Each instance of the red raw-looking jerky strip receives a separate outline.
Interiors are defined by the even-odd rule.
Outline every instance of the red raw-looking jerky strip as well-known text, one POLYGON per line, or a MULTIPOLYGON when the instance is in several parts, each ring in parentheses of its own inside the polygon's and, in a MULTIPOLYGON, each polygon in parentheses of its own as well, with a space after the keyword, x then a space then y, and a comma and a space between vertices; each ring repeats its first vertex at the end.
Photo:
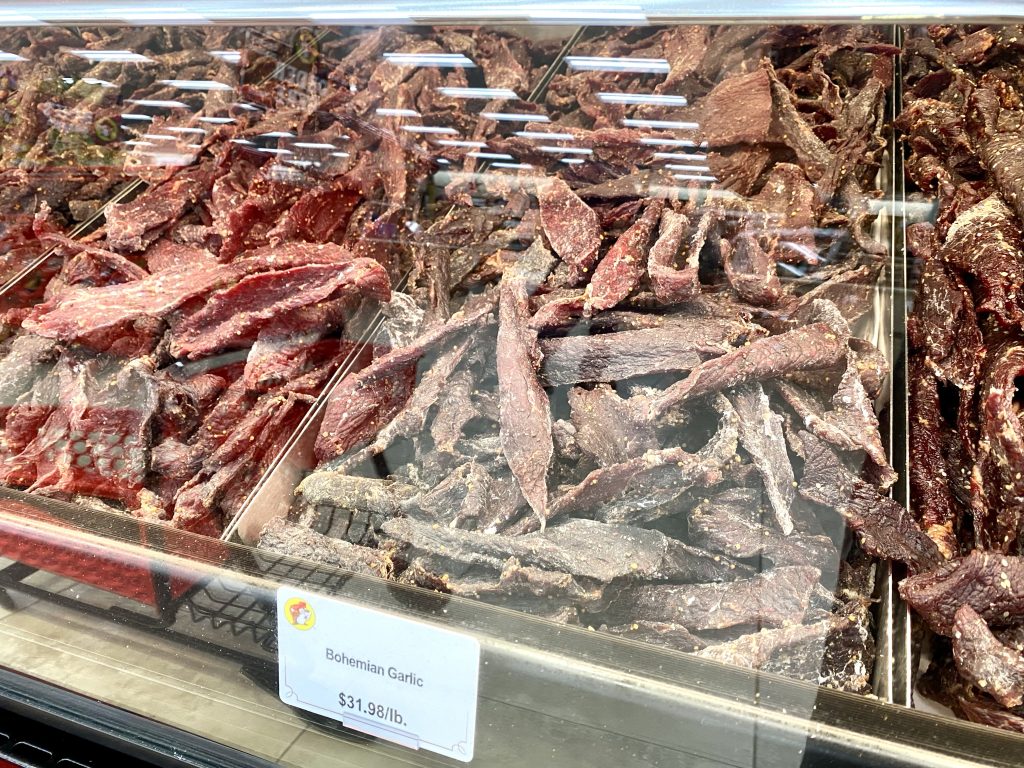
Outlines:
POLYGON ((359 192, 336 181, 331 187, 318 187, 305 193, 295 202, 270 233, 270 240, 298 240, 325 243, 338 231, 344 231, 353 212, 362 198, 359 192))
POLYGON ((623 233, 598 265, 588 290, 587 309, 593 311, 610 309, 629 296, 638 285, 644 274, 647 260, 647 249, 652 233, 664 207, 663 200, 652 200, 636 223, 623 233))
POLYGON ((170 269, 137 281, 109 286, 68 290, 36 307, 24 321, 23 327, 44 337, 72 341, 94 332, 145 316, 163 317, 193 297, 206 295, 223 286, 234 282, 242 272, 237 265, 192 265, 182 270, 170 269))
POLYGON ((336 292, 357 290, 362 295, 386 301, 390 298, 389 278, 386 272, 376 261, 359 259, 340 265, 311 265, 247 276, 234 286, 216 293, 205 306, 187 319, 175 330, 171 343, 171 351, 174 356, 195 359, 223 350, 248 345, 261 328, 287 312, 325 300, 336 292))
POLYGON ((574 284, 581 282, 592 269, 597 260, 602 237, 597 213, 592 209, 561 179, 549 178, 538 187, 541 221, 544 232, 553 250, 570 267, 570 279, 574 284))

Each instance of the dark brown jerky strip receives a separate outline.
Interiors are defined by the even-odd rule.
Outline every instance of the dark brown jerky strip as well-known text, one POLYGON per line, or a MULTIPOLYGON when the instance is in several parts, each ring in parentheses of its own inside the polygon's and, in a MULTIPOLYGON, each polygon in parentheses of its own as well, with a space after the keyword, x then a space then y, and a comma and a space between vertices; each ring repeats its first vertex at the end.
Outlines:
POLYGON ((1019 420, 1019 410, 1015 402, 1018 378, 1024 374, 1024 344, 1008 343, 990 352, 979 391, 979 408, 980 436, 972 482, 981 484, 981 495, 975 505, 975 529, 984 548, 1007 552, 1016 551, 1024 509, 1024 480, 1021 475, 1024 464, 1024 427, 1019 420))
POLYGON ((689 400, 748 381, 770 379, 792 372, 830 368, 846 356, 847 340, 826 323, 816 322, 776 336, 755 339, 742 348, 703 363, 692 371, 687 377, 666 389, 661 396, 650 401, 645 417, 652 420, 658 419, 671 409, 689 400))
POLYGON ((863 265, 854 269, 843 271, 830 277, 803 295, 795 307, 796 313, 817 299, 824 299, 833 303, 847 322, 851 326, 872 310, 873 299, 878 290, 877 280, 880 272, 875 265, 863 265))
POLYGON ((594 521, 572 520, 533 534, 515 537, 442 527, 410 519, 397 518, 384 523, 384 534, 401 544, 414 556, 422 554, 454 562, 470 562, 481 557, 503 562, 512 556, 525 565, 608 583, 616 579, 671 580, 691 582, 724 581, 750 571, 724 557, 688 546, 657 531, 623 526, 611 526, 594 521))
POLYGON ((661 200, 650 200, 639 220, 618 238, 597 266, 592 280, 587 289, 586 308, 589 312, 611 309, 627 297, 636 289, 644 273, 647 261, 647 252, 652 234, 664 207, 661 200))
POLYGON ((595 459, 600 466, 609 466, 629 460, 657 448, 657 439, 648 425, 639 424, 632 419, 629 407, 613 388, 606 385, 599 385, 592 389, 573 387, 568 394, 572 423, 576 430, 576 440, 581 449, 595 459))
POLYGON ((968 605, 962 605, 956 612, 952 637, 953 655, 957 667, 963 677, 1007 708, 1018 706, 1024 701, 1024 658, 1016 651, 1003 645, 993 634, 984 620, 968 605))
POLYGON ((499 411, 501 444, 508 464, 519 483, 523 494, 543 526, 547 518, 547 474, 553 453, 549 399, 537 377, 539 354, 537 346, 537 333, 529 328, 529 295, 532 287, 541 282, 550 270, 554 259, 538 239, 521 257, 519 262, 505 273, 500 286, 498 335, 496 349, 496 361, 499 392, 499 411))
POLYGON ((727 254, 723 248, 723 260, 726 276, 730 285, 740 298, 752 304, 767 306, 774 304, 782 297, 782 287, 776 271, 775 259, 763 250, 754 235, 743 231, 734 239, 732 250, 727 254))
POLYGON ((832 408, 826 411, 818 398, 796 386, 784 381, 776 382, 777 389, 801 419, 804 427, 819 438, 844 451, 864 451, 880 471, 880 485, 886 489, 896 481, 896 473, 890 466, 879 432, 879 425, 872 401, 864 388, 853 354, 848 352, 846 369, 832 398, 832 408))
POLYGON ((915 573, 921 573, 937 566, 943 559, 934 542, 926 536, 908 512, 890 498, 882 496, 875 488, 852 474, 842 463, 831 447, 808 432, 801 432, 800 438, 802 442, 805 462, 804 473, 799 484, 799 494, 809 500, 836 510, 859 535, 861 546, 868 552, 883 558, 902 561, 915 573))
POLYGON ((373 438, 381 428, 399 413, 411 394, 415 381, 415 364, 424 353, 471 328, 481 325, 493 310, 493 296, 485 296, 464 307, 446 322, 435 326, 420 336, 414 344, 393 351, 379 358, 366 368, 353 375, 346 376, 330 394, 315 445, 315 456, 320 463, 342 455, 351 448, 373 438))
POLYGON ((1002 708, 986 699, 969 697, 960 693, 957 697, 956 709, 963 713, 964 717, 972 722, 1018 733, 1024 733, 1024 716, 1012 713, 1002 708))
POLYGON ((734 488, 702 501, 690 512, 689 533, 694 543, 704 548, 738 558, 766 557, 776 565, 811 565, 823 570, 830 570, 838 559, 838 554, 831 540, 825 536, 813 536, 797 533, 785 537, 772 527, 769 520, 762 511, 762 493, 760 489, 734 488))
POLYGON ((437 410, 430 427, 430 432, 437 450, 449 453, 453 452, 466 424, 478 414, 471 397, 477 379, 470 370, 463 369, 454 373, 437 403, 437 410))
POLYGON ((282 518, 273 518, 261 531, 257 545, 261 549, 359 573, 387 578, 393 573, 393 565, 387 552, 356 545, 320 534, 302 525, 289 522, 282 518))
POLYGON ((771 138, 783 143, 793 151, 806 175, 812 182, 821 179, 832 162, 832 154, 826 145, 818 138, 809 122, 804 120, 796 108, 793 93, 780 81, 770 63, 765 61, 762 65, 770 80, 772 112, 771 138))
POLYGON ((540 347, 543 357, 541 375, 545 383, 552 386, 585 382, 609 382, 658 373, 690 371, 706 360, 720 355, 733 349, 725 339, 717 338, 713 335, 718 328, 709 323, 706 333, 699 331, 688 339, 679 331, 683 329, 670 327, 592 335, 578 335, 541 340, 540 347))
POLYGON ((639 621, 613 626, 601 625, 599 631, 633 640, 686 652, 694 652, 706 647, 708 643, 681 625, 663 622, 649 621, 639 621))
POLYGON ((571 283, 577 284, 585 279, 596 263, 602 238, 597 213, 579 198, 565 182, 556 177, 548 177, 538 188, 538 196, 542 226, 553 251, 569 266, 571 283))
POLYGON ((912 355, 909 362, 908 386, 909 408, 909 475, 912 497, 912 510, 926 533, 936 544, 940 551, 947 559, 956 555, 959 549, 954 528, 957 517, 942 445, 944 424, 940 408, 937 382, 918 355, 912 355))
POLYGON ((423 431, 429 411, 437 402, 448 385, 450 377, 472 345, 480 343, 479 336, 470 334, 439 354, 437 358, 431 366, 422 376, 403 410, 386 426, 379 432, 369 448, 372 453, 379 454, 383 452, 398 439, 416 436, 423 431))
POLYGON ((686 214, 667 209, 662 214, 658 237, 648 254, 647 270, 653 293, 660 302, 668 304, 675 304, 691 298, 701 292, 698 273, 700 248, 690 248, 683 269, 676 268, 676 259, 690 232, 689 220, 686 214))
POLYGON ((741 446, 749 453, 762 478, 766 493, 777 523, 785 535, 792 533, 794 526, 790 511, 795 494, 795 479, 782 429, 783 417, 772 411, 768 397, 759 382, 749 382, 735 388, 730 398, 739 420, 739 438, 741 446))
POLYGON ((801 623, 808 608, 813 589, 820 576, 818 569, 811 567, 780 567, 748 578, 721 584, 667 585, 649 585, 624 589, 608 611, 614 617, 622 616, 627 620, 669 622, 681 625, 691 630, 712 630, 744 625, 782 626, 788 623, 801 623))
POLYGON ((600 520, 615 523, 648 522, 672 513, 663 506, 676 498, 685 490, 696 485, 710 486, 720 481, 724 467, 735 457, 738 441, 738 421, 734 410, 725 398, 719 398, 715 404, 722 414, 718 432, 697 454, 691 454, 678 447, 656 450, 619 464, 594 470, 582 482, 568 490, 551 505, 551 517, 562 515, 592 515, 600 520))
POLYGON ((710 646, 696 653, 699 657, 749 669, 762 670, 769 666, 791 668, 810 667, 809 671, 816 675, 824 653, 826 640, 830 634, 845 631, 852 623, 846 616, 834 616, 812 624, 787 626, 771 629, 762 629, 758 632, 744 635, 734 640, 710 646))
POLYGON ((977 312, 992 312, 1002 325, 1009 328, 1019 327, 1024 318, 1019 294, 1024 284, 1024 240, 1013 213, 998 196, 993 195, 959 215, 948 231, 946 241, 940 252, 942 259, 953 268, 972 277, 976 294, 977 312))
MULTIPOLYGON (((577 579, 567 574, 524 565, 514 558, 510 558, 494 578, 452 578, 440 575, 444 591, 454 595, 475 599, 535 615, 542 614, 547 615, 553 606, 569 606, 587 609, 598 609, 603 599, 603 587, 586 579, 577 579)), ((411 568, 428 566, 429 562, 415 560, 411 568)))

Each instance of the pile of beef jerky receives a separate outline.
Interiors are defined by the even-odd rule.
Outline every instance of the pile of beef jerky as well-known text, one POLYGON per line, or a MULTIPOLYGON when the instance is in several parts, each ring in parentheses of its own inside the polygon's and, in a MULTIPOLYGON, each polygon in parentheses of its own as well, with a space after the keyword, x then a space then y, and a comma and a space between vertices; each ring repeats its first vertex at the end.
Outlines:
POLYGON ((699 654, 852 691, 868 692, 873 656, 870 604, 876 557, 902 560, 919 572, 938 566, 942 555, 907 512, 885 495, 896 477, 886 458, 873 405, 889 375, 883 355, 854 331, 870 329, 872 298, 888 253, 871 235, 876 174, 886 145, 884 111, 896 51, 875 29, 727 27, 616 30, 581 42, 539 104, 495 98, 481 112, 488 122, 444 149, 446 197, 427 210, 411 240, 412 277, 382 308, 383 330, 370 365, 345 377, 330 394, 314 448, 319 466, 300 483, 291 516, 267 524, 260 546, 699 654))
MULTIPOLYGON (((68 47, 127 50, 149 61, 85 66, 77 74, 134 85, 111 105, 78 103, 74 108, 99 115, 109 108, 145 117, 139 140, 124 143, 122 170, 145 180, 147 189, 128 202, 107 206, 105 227, 76 241, 63 234, 63 222, 42 196, 30 209, 33 235, 59 256, 57 272, 3 307, 0 376, 2 483, 219 536, 340 365, 352 357, 360 310, 375 312, 412 256, 404 243, 405 223, 417 220, 425 183, 429 132, 403 129, 393 114, 410 102, 436 123, 468 119, 455 101, 433 98, 439 72, 381 60, 383 51, 463 52, 504 62, 498 79, 551 57, 519 38, 499 34, 413 33, 392 29, 325 41, 292 67, 290 46, 272 37, 241 50, 237 64, 213 54, 235 43, 226 33, 177 30, 119 31, 97 35, 49 30, 27 33, 23 46, 4 43, 28 60, 11 66, 27 71, 39 50, 65 57, 68 47), (232 88, 200 93, 160 79, 221 83, 232 88)), ((38 149, 52 140, 51 132, 24 132, 27 143, 38 149)), ((62 185, 66 174, 39 176, 62 185)), ((461 70, 447 81, 466 86, 461 70)), ((18 93, 27 110, 31 92, 18 93)))
POLYGON ((908 230, 909 249, 921 271, 914 312, 908 322, 912 510, 945 558, 938 568, 917 574, 901 583, 901 594, 936 635, 931 648, 931 665, 919 688, 969 720, 1024 732, 1024 579, 1022 500, 1024 496, 1024 428, 1021 423, 1019 386, 1024 370, 1024 301, 1020 294, 1024 281, 1024 189, 1020 186, 1024 175, 1024 73, 1020 68, 1024 31, 1019 27, 936 26, 907 33, 904 110, 898 121, 908 143, 907 171, 922 201, 938 201, 934 223, 914 223, 908 230))

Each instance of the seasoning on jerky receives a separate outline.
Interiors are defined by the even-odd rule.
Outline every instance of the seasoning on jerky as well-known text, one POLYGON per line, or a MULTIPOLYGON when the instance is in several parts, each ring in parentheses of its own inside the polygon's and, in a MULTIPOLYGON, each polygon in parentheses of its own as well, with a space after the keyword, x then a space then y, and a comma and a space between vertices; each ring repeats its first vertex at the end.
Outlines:
POLYGON ((1002 644, 989 629, 986 623, 970 605, 964 604, 956 611, 952 637, 953 654, 958 670, 965 679, 996 699, 1003 706, 1009 708, 1021 705, 1024 700, 1024 657, 1018 652, 1002 644))
POLYGON ((541 220, 545 234, 552 249, 570 268, 570 279, 573 284, 581 283, 591 272, 596 263, 601 242, 601 232, 597 215, 584 201, 579 198, 563 180, 556 178, 547 178, 538 188, 541 220))
POLYGON ((586 309, 590 311, 611 309, 622 301, 634 291, 643 275, 647 261, 647 253, 652 234, 664 207, 661 200, 650 200, 639 220, 620 236, 598 264, 587 290, 586 309))

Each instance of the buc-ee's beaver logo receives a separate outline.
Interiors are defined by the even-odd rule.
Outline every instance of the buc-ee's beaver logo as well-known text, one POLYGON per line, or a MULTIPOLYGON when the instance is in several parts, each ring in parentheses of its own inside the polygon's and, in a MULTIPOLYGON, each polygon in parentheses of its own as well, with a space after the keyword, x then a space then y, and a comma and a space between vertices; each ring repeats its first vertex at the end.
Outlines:
POLYGON ((312 628, 316 621, 316 615, 311 605, 305 600, 301 598, 290 598, 285 604, 283 608, 285 617, 290 624, 297 629, 302 630, 307 630, 312 628))

